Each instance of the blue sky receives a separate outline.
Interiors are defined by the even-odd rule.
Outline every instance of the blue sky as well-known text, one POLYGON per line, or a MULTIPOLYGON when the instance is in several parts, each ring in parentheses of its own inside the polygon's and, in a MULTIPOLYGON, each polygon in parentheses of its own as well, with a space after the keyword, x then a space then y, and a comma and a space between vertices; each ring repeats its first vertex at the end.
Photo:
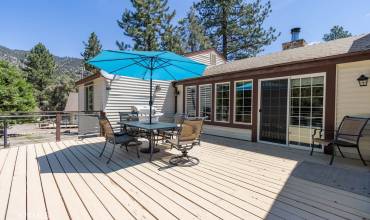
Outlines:
MULTIPOLYGON (((44 43, 54 55, 78 57, 83 49, 82 41, 86 41, 91 31, 95 31, 101 40, 104 49, 116 49, 115 40, 125 40, 121 30, 117 25, 116 20, 119 19, 124 9, 131 7, 130 0, 6 0, 1 0, 0 15, 0 45, 15 49, 21 49, 28 50, 38 42, 44 43)), ((267 20, 265 25, 275 27, 282 35, 271 45, 266 47, 263 54, 281 50, 281 43, 290 40, 290 28, 297 26, 302 28, 301 37, 308 42, 314 42, 321 41, 323 34, 329 31, 332 26, 338 24, 343 26, 355 35, 370 32, 370 0, 271 0, 273 12, 267 20)), ((189 0, 169 0, 169 6, 177 11, 177 18, 183 17, 193 1, 189 0)))

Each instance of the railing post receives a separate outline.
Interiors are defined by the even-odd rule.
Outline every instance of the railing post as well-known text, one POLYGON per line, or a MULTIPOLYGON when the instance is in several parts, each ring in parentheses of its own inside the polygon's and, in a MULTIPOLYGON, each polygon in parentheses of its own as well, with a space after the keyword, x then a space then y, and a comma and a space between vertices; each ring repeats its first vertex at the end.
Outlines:
MULTIPOLYGON (((99 122, 100 132, 100 136, 104 136, 104 134, 105 136, 104 131, 102 127, 100 127, 100 123, 99 122)), ((105 117, 106 115, 107 114, 103 111, 100 111, 100 117, 105 117)))
POLYGON ((7 124, 7 120, 4 120, 3 125, 4 126, 3 129, 4 145, 4 148, 8 147, 8 139, 7 124))
POLYGON ((61 140, 61 115, 58 111, 58 113, 56 113, 56 142, 62 141, 61 140))

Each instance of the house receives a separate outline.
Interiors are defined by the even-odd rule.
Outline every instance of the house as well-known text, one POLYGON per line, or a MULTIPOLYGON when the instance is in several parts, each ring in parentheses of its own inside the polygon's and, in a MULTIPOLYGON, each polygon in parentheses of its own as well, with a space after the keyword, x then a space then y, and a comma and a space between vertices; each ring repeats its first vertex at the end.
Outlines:
MULTIPOLYGON (((105 112, 114 127, 119 119, 119 115, 118 112, 130 112, 133 105, 148 105, 149 99, 149 81, 126 77, 117 77, 113 79, 110 75, 99 72, 84 78, 76 82, 75 84, 78 90, 78 110, 87 112, 100 111, 105 112)), ((176 99, 174 87, 172 85, 171 81, 163 81, 153 80, 153 88, 160 86, 160 90, 156 95, 154 102, 154 107, 159 111, 165 115, 171 115, 176 111, 175 102, 176 99)), ((226 63, 226 60, 213 49, 205 50, 184 54, 186 57, 205 64, 210 67, 226 63)), ((89 115, 80 115, 79 125, 80 133, 87 133, 96 131, 97 120, 89 115)))
MULTIPOLYGON (((266 55, 243 59, 211 67, 205 71, 205 75, 199 78, 182 80, 174 83, 178 93, 176 107, 179 111, 194 116, 207 116, 204 132, 216 135, 230 137, 257 142, 271 143, 283 146, 305 149, 310 149, 312 132, 314 128, 335 129, 345 115, 370 117, 370 86, 360 86, 358 80, 360 76, 370 77, 370 34, 361 35, 317 44, 309 45, 303 40, 299 38, 299 28, 294 28, 292 32, 292 41, 283 44, 283 51, 266 55)), ((366 157, 370 159, 370 141, 369 128, 366 129, 367 136, 362 139, 360 149, 366 157)), ((322 150, 320 146, 316 146, 318 151, 322 150)), ((326 136, 332 136, 331 132, 326 136)))

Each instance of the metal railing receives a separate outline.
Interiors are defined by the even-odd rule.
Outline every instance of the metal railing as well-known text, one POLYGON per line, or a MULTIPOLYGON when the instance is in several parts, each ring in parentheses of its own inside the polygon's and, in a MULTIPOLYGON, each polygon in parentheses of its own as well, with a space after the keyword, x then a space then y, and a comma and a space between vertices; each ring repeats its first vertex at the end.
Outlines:
POLYGON ((6 147, 10 146, 10 140, 17 144, 25 144, 31 141, 36 142, 40 142, 61 141, 62 137, 69 138, 79 138, 85 135, 100 135, 100 128, 98 122, 98 116, 104 114, 104 112, 96 111, 85 112, 81 111, 46 111, 42 112, 4 112, 0 113, 0 137, 4 138, 0 146, 6 147), (89 131, 85 131, 87 127, 89 131))

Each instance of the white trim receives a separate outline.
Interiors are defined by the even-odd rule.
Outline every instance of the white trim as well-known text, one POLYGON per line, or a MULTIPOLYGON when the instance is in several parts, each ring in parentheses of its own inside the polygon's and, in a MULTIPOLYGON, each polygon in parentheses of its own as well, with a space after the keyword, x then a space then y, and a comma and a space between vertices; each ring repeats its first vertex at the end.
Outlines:
POLYGON ((201 87, 211 86, 211 98, 210 96, 211 102, 211 115, 209 119, 203 121, 211 121, 212 116, 213 112, 213 104, 212 106, 213 93, 212 95, 213 88, 212 84, 201 84, 203 85, 199 85, 198 88, 199 89, 198 96, 198 114, 200 117, 201 109, 200 111, 201 107, 200 96, 201 94, 200 93, 201 87))
POLYGON ((242 80, 234 81, 234 86, 233 97, 234 95, 233 104, 233 124, 251 125, 253 124, 253 88, 253 79, 249 79, 245 80, 242 80), (252 83, 251 98, 251 122, 249 123, 240 122, 236 122, 236 83, 238 83, 239 82, 250 82, 252 83))
MULTIPOLYGON (((185 104, 185 112, 183 113, 188 114, 187 98, 187 92, 188 94, 187 89, 188 87, 191 88, 193 87, 195 90, 195 98, 197 99, 197 87, 196 85, 191 85, 193 86, 186 86, 184 87, 185 93, 185 98, 184 96, 185 104)), ((197 100, 196 100, 195 99, 195 104, 194 108, 195 112, 195 116, 197 116, 196 111, 196 106, 197 100)))
POLYGON ((214 116, 213 115, 214 119, 214 122, 223 123, 230 123, 230 113, 231 115, 230 106, 231 106, 230 99, 230 91, 231 93, 230 88, 231 90, 230 82, 228 81, 224 82, 215 83, 214 90, 214 112, 213 110, 214 116), (228 108, 229 106, 228 120, 226 121, 218 121, 216 120, 217 116, 216 108, 217 100, 217 93, 216 88, 217 90, 217 85, 219 85, 220 84, 228 84, 229 86, 229 104, 228 108))
MULTIPOLYGON (((327 73, 325 72, 317 72, 319 73, 305 74, 295 75, 279 77, 259 79, 258 82, 258 105, 257 114, 257 142, 272 144, 281 146, 294 148, 299 149, 308 150, 312 149, 309 147, 299 146, 297 145, 289 144, 289 132, 290 112, 290 95, 291 97, 290 90, 290 83, 291 79, 303 78, 307 78, 323 76, 324 77, 323 84, 324 82, 323 89, 323 118, 322 125, 324 129, 325 127, 325 123, 326 101, 326 77, 327 73), (286 144, 280 144, 272 142, 262 141, 260 139, 260 119, 261 97, 261 82, 264 81, 278 80, 280 79, 287 79, 288 81, 288 85, 287 106, 287 136, 286 144)), ((322 152, 324 148, 318 149, 315 148, 314 151, 322 152)))

